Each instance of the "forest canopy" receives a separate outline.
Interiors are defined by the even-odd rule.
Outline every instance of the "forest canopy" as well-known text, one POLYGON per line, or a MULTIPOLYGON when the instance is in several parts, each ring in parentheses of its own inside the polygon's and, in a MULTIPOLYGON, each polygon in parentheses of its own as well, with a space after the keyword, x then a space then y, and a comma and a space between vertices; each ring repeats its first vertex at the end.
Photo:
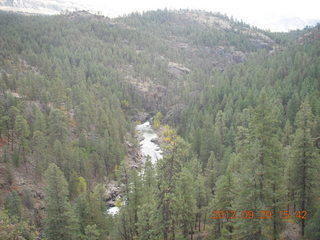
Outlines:
POLYGON ((255 239, 260 240, 301 239, 318 240, 320 235, 319 221, 320 207, 320 151, 316 144, 320 137, 320 26, 287 33, 273 33, 255 28, 221 14, 187 10, 174 11, 158 10, 112 19, 82 11, 50 16, 29 16, 0 11, 0 239, 97 240, 120 239, 124 240, 235 239, 255 239), (153 128, 159 136, 163 157, 154 164, 147 160, 142 164, 139 138, 135 129, 138 121, 152 121, 153 128), (118 195, 112 197, 113 205, 121 210, 115 215, 108 214, 109 193, 115 188, 118 195))

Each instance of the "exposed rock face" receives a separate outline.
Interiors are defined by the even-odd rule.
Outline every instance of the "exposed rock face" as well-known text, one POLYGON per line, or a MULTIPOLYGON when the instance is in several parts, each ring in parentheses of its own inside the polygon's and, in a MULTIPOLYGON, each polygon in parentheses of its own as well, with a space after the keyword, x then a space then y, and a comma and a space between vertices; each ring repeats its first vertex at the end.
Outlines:
POLYGON ((214 16, 205 12, 199 11, 197 12, 189 12, 187 13, 189 17, 200 23, 213 27, 221 29, 231 29, 232 27, 230 23, 230 21, 224 20, 224 19, 220 17, 214 16))
POLYGON ((168 67, 168 72, 173 75, 173 76, 177 78, 184 74, 188 74, 192 71, 190 69, 180 64, 172 62, 169 62, 168 67))
POLYGON ((126 142, 127 153, 129 166, 133 168, 138 168, 141 163, 141 159, 142 157, 140 152, 138 148, 138 146, 136 146, 130 143, 126 142))
POLYGON ((118 185, 116 181, 111 181, 111 183, 110 181, 106 187, 105 196, 104 194, 105 201, 110 201, 115 200, 115 199, 120 193, 122 191, 120 186, 118 185))
POLYGON ((314 41, 318 41, 320 38, 320 22, 317 26, 310 31, 306 33, 296 41, 302 45, 303 44, 305 44, 310 43, 314 41))

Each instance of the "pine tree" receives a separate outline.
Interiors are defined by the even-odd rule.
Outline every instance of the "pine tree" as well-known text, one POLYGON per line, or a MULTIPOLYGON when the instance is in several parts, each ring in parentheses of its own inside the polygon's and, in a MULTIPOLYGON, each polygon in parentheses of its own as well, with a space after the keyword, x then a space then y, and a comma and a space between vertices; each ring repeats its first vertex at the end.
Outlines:
POLYGON ((200 144, 200 148, 199 157, 204 169, 207 165, 208 159, 210 155, 210 153, 216 145, 215 143, 218 141, 221 141, 220 136, 215 136, 214 133, 214 129, 212 125, 212 123, 211 116, 208 115, 204 117, 203 124, 203 128, 201 129, 200 140, 201 138, 200 144))
POLYGON ((282 138, 282 142, 284 146, 290 145, 291 143, 292 127, 289 120, 287 120, 283 131, 282 138))
POLYGON ((0 210, 0 239, 3 240, 8 240, 19 239, 23 240, 36 239, 36 234, 35 227, 30 225, 25 221, 21 221, 19 218, 19 220, 14 217, 10 216, 7 215, 6 211, 4 211, 0 210))
MULTIPOLYGON (((230 166, 226 172, 226 174, 219 177, 216 184, 216 191, 213 203, 213 209, 217 211, 229 211, 234 210, 233 207, 233 202, 235 195, 233 191, 234 191, 234 177, 232 173, 231 166, 230 166)), ((218 225, 218 229, 220 229, 224 228, 224 231, 221 230, 221 237, 224 238, 228 239, 232 235, 233 229, 233 225, 231 221, 227 218, 225 223, 223 223, 221 219, 217 219, 216 221, 218 225)))
POLYGON ((316 240, 320 239, 320 210, 317 210, 313 216, 313 218, 309 220, 308 219, 308 223, 305 228, 305 235, 308 240, 316 240))
POLYGON ((142 200, 142 183, 141 178, 138 173, 136 169, 132 169, 131 172, 129 182, 130 182, 129 187, 129 193, 127 196, 128 200, 127 209, 129 213, 130 219, 130 224, 132 233, 135 237, 138 233, 137 225, 136 224, 138 221, 138 210, 142 200))
POLYGON ((100 234, 98 230, 96 225, 87 225, 85 229, 85 240, 99 240, 100 234))
POLYGON ((25 118, 21 115, 17 115, 15 121, 15 131, 19 145, 22 149, 22 152, 24 160, 26 160, 25 154, 25 150, 28 142, 27 139, 30 134, 29 126, 25 118))
MULTIPOLYGON (((284 183, 284 164, 281 158, 280 149, 281 145, 278 139, 277 132, 277 125, 275 113, 271 107, 271 102, 267 97, 267 96, 263 89, 258 100, 258 104, 255 110, 251 124, 251 141, 256 142, 258 163, 259 164, 257 173, 260 174, 258 180, 259 198, 266 210, 270 210, 275 214, 279 212, 284 206, 284 196, 286 195, 286 191, 284 183)), ((262 224, 266 235, 269 230, 274 240, 279 239, 280 227, 280 219, 276 217, 271 218, 272 226, 268 226, 268 224, 262 224)))
POLYGON ((224 144, 225 144, 227 128, 226 128, 224 115, 222 111, 218 111, 215 121, 214 130, 214 135, 213 140, 214 138, 213 145, 213 150, 215 153, 218 160, 220 161, 223 159, 224 149, 224 144))
POLYGON ((34 113, 34 120, 32 124, 33 131, 38 131, 45 132, 47 131, 47 127, 46 120, 43 113, 42 112, 35 104, 33 111, 34 113))
POLYGON ((99 184, 94 187, 93 192, 89 194, 89 198, 88 200, 90 208, 89 212, 90 212, 92 224, 91 222, 90 225, 95 224, 101 235, 106 235, 109 233, 110 229, 109 230, 108 220, 105 215, 106 211, 106 205, 104 201, 105 188, 103 184, 99 184))
POLYGON ((146 197, 144 197, 144 201, 138 209, 138 216, 137 229, 138 235, 140 240, 155 240, 160 239, 161 234, 159 225, 160 221, 159 220, 156 202, 154 198, 151 193, 147 193, 146 197))
POLYGON ((191 239, 193 239, 194 230, 194 226, 196 213, 196 204, 195 187, 195 183, 192 174, 188 168, 184 167, 179 174, 176 185, 175 195, 176 201, 173 202, 173 213, 179 218, 177 218, 179 225, 181 225, 183 235, 186 240, 190 232, 191 236, 191 239))
POLYGON ((183 163, 189 161, 191 157, 190 152, 190 146, 182 138, 173 136, 174 137, 168 147, 168 152, 169 154, 162 159, 158 161, 158 167, 157 171, 158 181, 158 190, 157 197, 159 202, 158 205, 160 208, 161 224, 164 240, 175 239, 176 231, 176 227, 177 221, 176 216, 172 213, 176 212, 176 209, 173 209, 176 204, 177 199, 174 193, 176 189, 177 180, 183 163))
MULTIPOLYGON (((271 107, 270 101, 267 97, 266 93, 263 89, 258 100, 258 104, 253 111, 252 117, 249 123, 249 129, 239 133, 240 135, 245 133, 245 135, 239 137, 242 139, 238 143, 239 154, 238 155, 242 162, 241 169, 242 174, 239 176, 238 195, 235 202, 235 206, 240 210, 252 210, 259 215, 261 211, 271 211, 275 214, 284 208, 286 192, 284 174, 284 164, 281 157, 280 150, 281 145, 278 139, 277 132, 277 126, 274 113, 271 107), (247 199, 251 199, 248 203, 247 199)), ((279 234, 281 230, 280 218, 274 217, 269 221, 253 219, 248 225, 247 220, 241 220, 237 225, 238 233, 243 236, 252 237, 259 239, 271 235, 274 240, 279 238, 279 234)))
MULTIPOLYGON (((297 127, 294 137, 292 150, 293 172, 293 182, 291 183, 294 187, 294 191, 295 203, 297 210, 302 211, 312 212, 315 208, 315 204, 316 200, 319 196, 319 187, 318 183, 319 179, 317 172, 320 170, 319 165, 317 162, 317 157, 311 134, 311 130, 313 125, 313 117, 310 106, 307 102, 301 104, 300 109, 297 114, 295 123, 297 127)), ((305 219, 301 219, 301 233, 303 237, 305 232, 305 219)))
POLYGON ((212 151, 208 160, 208 165, 206 169, 206 185, 212 194, 214 194, 215 190, 216 182, 220 174, 220 165, 215 156, 215 153, 213 152, 212 151))
POLYGON ((17 192, 15 191, 13 191, 9 193, 5 200, 4 206, 7 211, 9 216, 11 217, 15 217, 19 220, 21 219, 22 211, 22 207, 21 200, 17 192))
POLYGON ((50 137, 51 143, 54 143, 55 140, 60 140, 58 141, 63 142, 65 141, 67 136, 68 136, 68 128, 67 117, 66 117, 64 112, 58 109, 53 109, 50 113, 49 118, 48 133, 50 137))
POLYGON ((79 220, 79 225, 81 234, 85 236, 85 232, 86 226, 93 224, 93 219, 92 214, 90 210, 90 206, 89 197, 87 194, 81 194, 78 198, 76 202, 76 207, 75 211, 79 220))
POLYGON ((45 223, 45 233, 48 240, 52 240, 56 239, 67 240, 77 239, 79 231, 78 227, 78 223, 73 210, 68 200, 68 185, 65 179, 61 170, 54 164, 50 164, 48 168, 45 173, 45 178, 47 183, 46 192, 46 209, 47 217, 45 223))
POLYGON ((48 148, 48 143, 47 138, 48 137, 44 136, 43 132, 37 130, 33 132, 33 137, 32 137, 30 146, 33 158, 32 158, 35 163, 35 166, 39 175, 42 175, 44 170, 47 169, 48 165, 48 160, 49 160, 47 148, 48 148))
POLYGON ((139 239, 146 240, 159 239, 161 233, 159 224, 160 224, 159 214, 157 210, 157 205, 155 199, 155 190, 156 185, 155 178, 155 173, 154 168, 151 161, 147 160, 145 164, 143 173, 142 178, 142 184, 143 184, 141 196, 141 204, 138 209, 138 218, 137 227, 139 239))

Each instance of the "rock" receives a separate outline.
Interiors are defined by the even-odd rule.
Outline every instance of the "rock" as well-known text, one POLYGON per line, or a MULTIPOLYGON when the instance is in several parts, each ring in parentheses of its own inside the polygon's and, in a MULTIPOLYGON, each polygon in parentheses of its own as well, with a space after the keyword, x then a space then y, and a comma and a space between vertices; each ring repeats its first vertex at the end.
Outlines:
POLYGON ((131 117, 131 121, 135 122, 136 121, 144 122, 148 120, 150 116, 151 115, 145 112, 141 112, 135 111, 133 114, 132 112, 133 116, 131 117))
MULTIPOLYGON (((139 142, 141 142, 145 139, 142 135, 139 134, 137 138, 139 142)), ((141 143, 140 144, 141 147, 141 143)))
POLYGON ((129 142, 126 142, 128 147, 131 148, 133 147, 133 144, 129 142))
POLYGON ((173 75, 173 76, 177 78, 184 74, 188 74, 192 71, 190 69, 180 64, 172 62, 169 62, 168 67, 168 72, 173 75))
POLYGON ((158 138, 154 138, 150 140, 152 142, 158 145, 159 145, 159 139, 158 138))
POLYGON ((240 51, 234 51, 233 53, 232 60, 236 63, 238 63, 243 62, 246 57, 244 53, 240 51))
POLYGON ((113 207, 115 206, 115 201, 113 200, 109 200, 111 201, 108 201, 106 205, 108 206, 106 207, 110 207, 108 208, 113 207))
POLYGON ((108 185, 107 183, 105 194, 104 195, 105 201, 110 201, 108 200, 114 199, 119 195, 120 191, 121 191, 119 187, 115 181, 111 181, 108 185))
POLYGON ((42 201, 35 201, 34 206, 35 209, 42 210, 44 209, 44 205, 42 201))

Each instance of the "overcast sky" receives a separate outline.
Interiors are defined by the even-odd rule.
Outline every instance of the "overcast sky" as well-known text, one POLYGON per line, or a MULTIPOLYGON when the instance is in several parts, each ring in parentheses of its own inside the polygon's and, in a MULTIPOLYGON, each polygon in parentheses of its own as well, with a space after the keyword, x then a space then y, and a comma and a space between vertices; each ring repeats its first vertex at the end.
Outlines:
POLYGON ((250 24, 257 25, 262 28, 274 28, 273 24, 281 19, 287 19, 298 18, 304 21, 316 19, 320 19, 320 0, 259 0, 188 0, 160 0, 156 1, 150 0, 117 0, 113 1, 99 0, 80 0, 76 1, 95 9, 110 17, 114 17, 125 14, 137 11, 140 12, 149 10, 162 9, 166 8, 171 9, 197 9, 224 13, 237 19, 241 19, 250 24))

